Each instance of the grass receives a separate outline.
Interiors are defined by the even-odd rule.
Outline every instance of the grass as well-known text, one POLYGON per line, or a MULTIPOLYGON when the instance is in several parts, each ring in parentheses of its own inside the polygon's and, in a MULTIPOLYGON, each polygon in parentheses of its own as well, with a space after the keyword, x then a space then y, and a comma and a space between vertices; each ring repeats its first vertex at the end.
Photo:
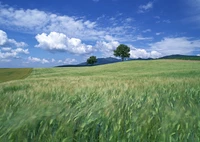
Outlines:
POLYGON ((34 69, 30 75, 26 79, 0 83, 0 141, 39 141, 43 142, 47 141, 80 142, 84 141, 93 142, 115 141, 123 142, 142 141, 146 142, 151 141, 190 141, 196 142, 200 141, 200 70, 200 62, 192 61, 164 60, 156 60, 152 61, 133 61, 93 67, 69 68, 56 68, 34 69))
POLYGON ((0 83, 3 82, 14 80, 24 79, 25 78, 30 75, 30 74, 32 71, 32 69, 28 68, 21 68, 17 69, 11 68, 1 68, 0 71, 0 83))

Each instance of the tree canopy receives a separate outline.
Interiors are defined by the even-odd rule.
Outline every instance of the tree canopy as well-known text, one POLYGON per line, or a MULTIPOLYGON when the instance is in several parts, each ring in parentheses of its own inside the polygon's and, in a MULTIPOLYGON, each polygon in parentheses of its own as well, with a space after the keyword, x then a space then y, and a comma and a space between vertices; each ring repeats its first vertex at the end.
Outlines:
POLYGON ((87 60, 87 64, 88 64, 92 65, 97 62, 97 60, 96 56, 90 56, 87 60))
POLYGON ((115 49, 117 50, 114 50, 114 56, 118 57, 122 57, 121 58, 123 62, 125 58, 129 58, 130 56, 130 52, 129 54, 130 50, 130 49, 127 45, 121 44, 115 49))

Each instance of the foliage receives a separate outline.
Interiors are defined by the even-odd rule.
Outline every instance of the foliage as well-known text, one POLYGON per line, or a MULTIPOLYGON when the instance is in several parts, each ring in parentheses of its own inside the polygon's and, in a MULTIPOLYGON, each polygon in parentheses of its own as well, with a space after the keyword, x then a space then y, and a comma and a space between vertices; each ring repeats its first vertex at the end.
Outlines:
POLYGON ((92 69, 87 67, 73 68, 56 68, 34 69, 29 77, 24 80, 19 80, 8 82, 0 83, 0 141, 35 141, 39 142, 48 141, 64 141, 62 142, 85 141, 100 142, 109 141, 113 142, 120 141, 188 141, 199 142, 200 140, 200 78, 200 62, 171 60, 153 60, 151 61, 133 61, 92 67, 92 69), (123 73, 120 68, 123 68, 123 73))
POLYGON ((92 56, 87 59, 87 64, 91 64, 92 65, 97 62, 96 56, 92 56))
POLYGON ((114 50, 114 56, 119 57, 121 57, 122 61, 124 61, 124 58, 129 57, 130 57, 130 52, 129 54, 130 50, 130 49, 127 45, 121 44, 116 48, 118 49, 114 50))

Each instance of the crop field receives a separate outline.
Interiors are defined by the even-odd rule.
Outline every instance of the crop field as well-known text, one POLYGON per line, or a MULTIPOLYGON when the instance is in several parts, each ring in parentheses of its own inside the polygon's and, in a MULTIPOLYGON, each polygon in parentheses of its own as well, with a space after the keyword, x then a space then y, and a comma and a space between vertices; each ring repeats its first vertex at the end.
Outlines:
POLYGON ((8 68, 10 69, 6 68, 2 68, 1 70, 0 68, 0 83, 3 82, 13 80, 23 79, 27 77, 32 71, 32 69, 28 68, 20 68, 16 69, 8 68))
POLYGON ((129 61, 106 65, 90 67, 70 68, 48 68, 34 69, 28 77, 24 79, 5 82, 0 83, 0 141, 5 142, 11 141, 16 142, 107 142, 196 142, 200 142, 200 62, 196 61, 166 60, 153 60, 151 61, 129 61))

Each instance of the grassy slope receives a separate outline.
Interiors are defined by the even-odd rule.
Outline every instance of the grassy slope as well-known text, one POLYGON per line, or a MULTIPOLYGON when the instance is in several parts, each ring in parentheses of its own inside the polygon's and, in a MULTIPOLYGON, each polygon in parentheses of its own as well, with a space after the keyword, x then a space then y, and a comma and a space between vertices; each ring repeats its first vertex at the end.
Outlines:
POLYGON ((166 56, 159 58, 162 59, 171 59, 184 60, 198 60, 199 61, 200 60, 200 56, 195 56, 181 55, 168 55, 170 56, 166 56))
POLYGON ((60 68, 34 69, 30 76, 24 80, 13 81, 0 84, 0 141, 18 140, 19 141, 114 141, 112 142, 121 141, 200 141, 200 79, 200 62, 171 60, 156 60, 154 61, 133 61, 93 67, 77 68, 60 68))
POLYGON ((8 68, 10 69, 6 68, 1 68, 0 71, 0 83, 2 82, 14 80, 23 79, 27 77, 32 71, 32 69, 28 68, 22 68, 18 69, 14 68, 8 68))

